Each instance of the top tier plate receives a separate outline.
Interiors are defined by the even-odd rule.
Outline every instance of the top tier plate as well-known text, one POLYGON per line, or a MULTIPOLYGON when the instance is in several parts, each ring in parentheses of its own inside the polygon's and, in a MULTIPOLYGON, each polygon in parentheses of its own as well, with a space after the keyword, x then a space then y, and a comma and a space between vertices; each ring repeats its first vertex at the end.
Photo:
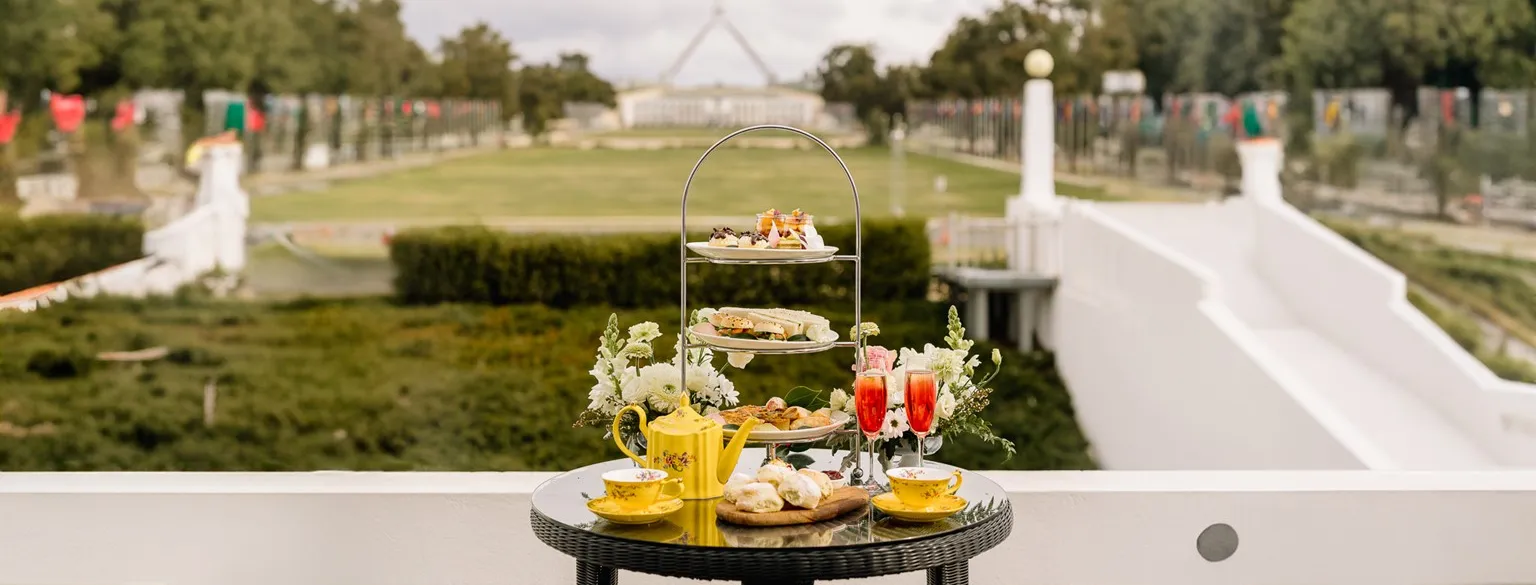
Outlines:
POLYGON ((837 251, 837 247, 830 246, 814 249, 735 248, 710 246, 707 242, 692 242, 685 244, 693 253, 713 261, 728 262, 751 262, 760 263, 783 262, 800 263, 832 260, 837 251))

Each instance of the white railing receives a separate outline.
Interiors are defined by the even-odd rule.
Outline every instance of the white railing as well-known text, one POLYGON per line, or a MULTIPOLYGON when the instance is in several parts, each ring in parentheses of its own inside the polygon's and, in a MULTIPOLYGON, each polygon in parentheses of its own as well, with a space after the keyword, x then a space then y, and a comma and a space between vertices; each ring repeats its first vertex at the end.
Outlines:
POLYGON ((1021 217, 983 217, 952 213, 947 216, 928 220, 927 230, 931 248, 934 255, 934 266, 946 268, 984 268, 1016 271, 1032 275, 1056 276, 1059 272, 1060 263, 1058 242, 1060 222, 1056 218, 1039 215, 1029 215, 1021 217))
POLYGON ((1257 222, 1256 268, 1287 301, 1290 309, 1305 325, 1321 332, 1383 372, 1392 372, 1394 380, 1442 413, 1500 461, 1514 465, 1536 465, 1536 386, 1501 381, 1406 300, 1406 281, 1403 275, 1293 208, 1285 205, 1256 205, 1254 211, 1257 222))
MULTIPOLYGON (((529 526, 530 493, 549 473, 317 473, 288 474, 100 473, 0 474, 0 582, 51 585, 94 583, 151 583, 167 585, 427 585, 550 585, 574 583, 574 561, 536 540, 529 526)), ((970 563, 973 582, 1018 585, 1234 585, 1456 585, 1536 582, 1536 472, 1391 473, 1389 472, 984 472, 1009 493, 1015 519, 1012 536, 970 563), (1200 536, 1218 523, 1232 528, 1236 542, 1200 536)), ((627 585, 692 582, 625 573, 619 580, 627 585)), ((919 573, 864 582, 913 585, 924 582, 919 573)))
POLYGON ((1360 469, 1375 457, 1351 438, 1350 426, 1293 399, 1294 377, 1267 359, 1260 342, 1223 299, 1216 276, 1173 249, 1126 226, 1089 202, 1069 206, 1062 226, 1063 272, 1052 302, 1052 338, 1059 370, 1072 393, 1078 420, 1094 444, 1101 464, 1111 469, 1360 469))

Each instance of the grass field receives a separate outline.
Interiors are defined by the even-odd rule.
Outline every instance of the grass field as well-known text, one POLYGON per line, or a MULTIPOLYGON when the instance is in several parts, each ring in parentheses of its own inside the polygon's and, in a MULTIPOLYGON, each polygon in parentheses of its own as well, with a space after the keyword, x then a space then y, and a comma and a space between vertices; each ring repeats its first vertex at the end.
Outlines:
MULTIPOLYGON (((587 372, 609 309, 591 306, 560 311, 540 306, 493 307, 458 305, 403 307, 378 299, 268 303, 224 302, 189 293, 173 299, 75 301, 31 314, 0 313, 0 389, 0 470, 210 470, 291 471, 322 469, 381 470, 563 470, 619 456, 600 428, 571 429, 593 382, 587 372), (168 359, 135 365, 94 362, 95 352, 168 346, 168 359), (214 422, 205 424, 202 397, 210 381, 218 387, 214 422)), ((1004 348, 1005 361, 985 417, 1018 446, 1018 455, 1006 462, 1000 449, 970 440, 948 441, 936 459, 975 469, 1082 469, 1094 466, 1049 353, 1019 354, 1004 348)), ((823 389, 846 385, 851 378, 846 351, 788 358, 761 357, 746 369, 727 372, 746 401, 759 402, 801 384, 823 389)), ((862 317, 882 324, 879 341, 893 347, 942 341, 945 306, 928 303, 870 303, 862 317)), ((625 326, 645 319, 667 324, 678 315, 672 307, 623 311, 625 326)), ((844 329, 854 320, 846 307, 816 309, 844 329)), ((663 356, 671 356, 668 333, 655 346, 663 356)), ((976 353, 986 356, 992 348, 982 343, 976 353)))
MULTIPOLYGON (((688 149, 641 151, 550 149, 523 149, 495 152, 373 178, 339 182, 320 192, 296 192, 253 199, 253 221, 474 221, 492 223, 501 218, 611 216, 661 217, 676 216, 686 175, 701 153, 688 149)), ((833 159, 817 151, 729 149, 718 151, 701 168, 690 197, 689 214, 742 217, 769 208, 803 208, 823 218, 852 218, 853 209, 846 180, 833 159)), ((1002 214, 1005 198, 1018 192, 1018 175, 915 154, 905 158, 906 212, 915 216, 954 213, 1002 214), (945 193, 935 193, 935 178, 942 176, 948 181, 945 193)), ((842 153, 859 186, 863 212, 870 216, 890 214, 891 178, 890 151, 880 148, 862 148, 842 153)), ((1102 191, 1057 185, 1063 195, 1101 199, 1102 191)))

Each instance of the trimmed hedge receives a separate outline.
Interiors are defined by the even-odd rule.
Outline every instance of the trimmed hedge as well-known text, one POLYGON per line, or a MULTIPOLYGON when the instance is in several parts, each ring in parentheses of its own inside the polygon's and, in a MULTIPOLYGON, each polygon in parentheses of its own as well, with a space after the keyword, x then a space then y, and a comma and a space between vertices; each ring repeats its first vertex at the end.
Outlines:
POLYGON ((138 221, 114 217, 85 215, 55 215, 24 220, 14 217, 0 216, 0 295, 49 283, 70 279, 142 257, 144 228, 138 221))
MULTIPOLYGON (((536 303, 554 307, 609 305, 621 307, 650 307, 675 303, 679 295, 677 238, 665 235, 621 235, 593 236, 513 234, 480 227, 448 227, 413 230, 401 233, 390 243, 390 256, 397 270, 395 289, 402 302, 416 304, 463 302, 499 305, 536 303)), ((830 263, 818 265, 752 266, 697 265, 689 270, 690 304, 799 305, 846 302, 852 297, 854 264, 830 263)), ((863 291, 865 300, 907 300, 924 298, 929 286, 931 251, 922 220, 884 220, 864 223, 863 291)), ((831 225, 820 229, 829 244, 840 248, 840 253, 853 253, 854 231, 851 225, 831 225)))

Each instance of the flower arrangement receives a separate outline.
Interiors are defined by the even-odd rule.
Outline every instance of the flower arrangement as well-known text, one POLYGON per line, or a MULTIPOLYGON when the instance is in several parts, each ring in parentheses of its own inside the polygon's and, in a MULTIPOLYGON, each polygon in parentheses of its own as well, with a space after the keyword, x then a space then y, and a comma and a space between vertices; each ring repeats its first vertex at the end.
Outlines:
MULTIPOLYGON (((714 365, 714 352, 706 348, 696 348, 682 351, 683 335, 678 336, 675 358, 665 361, 658 361, 652 344, 661 336, 659 324, 652 322, 643 322, 629 327, 626 334, 621 332, 617 314, 612 314, 599 343, 591 373, 595 381, 588 394, 589 406, 577 418, 575 426, 608 426, 621 409, 632 404, 644 406, 649 420, 677 410, 681 396, 681 368, 687 368, 687 391, 691 405, 704 415, 737 405, 739 395, 734 386, 714 365)), ((639 437, 637 421, 630 417, 621 423, 621 431, 630 447, 643 446, 643 437, 639 437)), ((690 319, 690 326, 707 319, 708 315, 695 312, 690 319)))
MULTIPOLYGON (((867 339, 880 334, 877 326, 868 322, 855 328, 850 335, 860 342, 864 352, 864 370, 886 371, 887 411, 878 449, 887 462, 899 452, 914 452, 921 447, 925 453, 933 453, 942 443, 942 436, 974 435, 986 442, 1002 445, 1011 459, 1015 451, 1013 443, 999 436, 981 414, 988 405, 992 389, 989 385, 1001 369, 1002 353, 995 349, 991 352, 992 371, 983 377, 976 374, 981 362, 980 356, 971 354, 974 342, 967 339, 956 308, 950 306, 945 347, 926 344, 922 349, 900 348, 894 351, 881 346, 867 345, 867 339), (933 371, 939 388, 934 429, 922 446, 918 445, 918 437, 911 430, 904 407, 905 372, 910 369, 927 369, 933 371)), ((830 407, 857 416, 854 400, 850 393, 841 389, 834 389, 829 396, 830 407)), ((852 448, 852 437, 842 439, 845 447, 852 448)))

